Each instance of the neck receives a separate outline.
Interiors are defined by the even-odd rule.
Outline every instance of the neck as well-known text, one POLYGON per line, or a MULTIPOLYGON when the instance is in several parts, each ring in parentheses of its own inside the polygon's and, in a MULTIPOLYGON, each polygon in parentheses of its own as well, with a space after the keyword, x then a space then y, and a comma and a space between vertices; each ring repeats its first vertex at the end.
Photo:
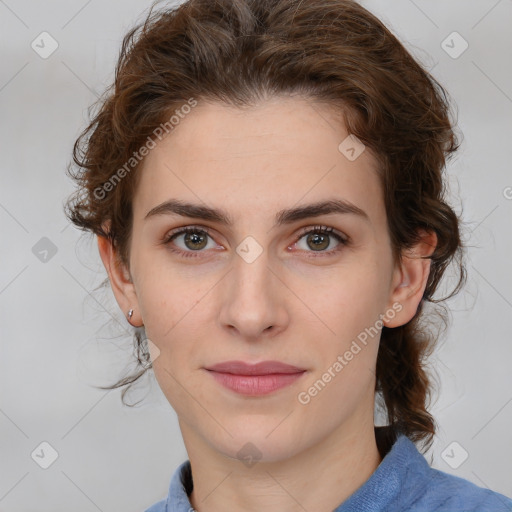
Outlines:
POLYGON ((189 498, 196 512, 224 512, 227 508, 246 512, 269 511, 302 512, 309 509, 318 512, 331 512, 367 481, 382 460, 378 450, 373 422, 369 421, 348 433, 340 428, 317 444, 290 458, 272 462, 260 461, 249 467, 214 451, 210 445, 195 437, 193 431, 180 423, 193 473, 193 490, 189 498))

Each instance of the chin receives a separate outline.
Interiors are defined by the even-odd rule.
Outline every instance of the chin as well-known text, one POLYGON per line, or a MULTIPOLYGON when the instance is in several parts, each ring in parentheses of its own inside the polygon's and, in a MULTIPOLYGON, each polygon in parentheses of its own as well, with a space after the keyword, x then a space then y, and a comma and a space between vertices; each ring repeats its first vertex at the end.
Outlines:
POLYGON ((245 463, 249 467, 255 462, 276 462, 287 459, 295 455, 303 449, 300 443, 302 440, 300 435, 294 436, 290 424, 286 429, 284 424, 287 420, 280 424, 282 417, 277 420, 273 417, 264 421, 260 420, 256 422, 246 421, 230 426, 225 422, 227 430, 231 433, 233 438, 223 430, 219 434, 223 437, 212 441, 212 445, 214 449, 233 459, 237 459, 245 463))

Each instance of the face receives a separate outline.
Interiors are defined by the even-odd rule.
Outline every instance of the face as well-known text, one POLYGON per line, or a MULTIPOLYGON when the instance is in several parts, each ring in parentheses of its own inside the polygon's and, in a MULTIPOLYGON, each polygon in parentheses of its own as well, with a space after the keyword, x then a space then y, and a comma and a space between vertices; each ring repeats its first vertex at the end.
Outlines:
POLYGON ((304 450, 339 431, 355 435, 363 422, 373 420, 375 365, 382 325, 392 325, 403 306, 396 306, 402 275, 393 262, 382 193, 373 156, 367 148, 354 161, 338 148, 348 134, 340 119, 325 107, 303 98, 280 97, 243 110, 212 103, 200 103, 145 157, 133 205, 134 221, 130 252, 130 273, 133 284, 133 300, 125 310, 135 306, 149 338, 159 352, 152 364, 158 383, 178 416, 185 440, 195 438, 217 451, 233 458, 249 441, 256 446, 264 460, 276 461, 304 450), (303 370, 292 375, 267 377, 231 377, 206 369, 227 361, 259 362, 277 361, 303 370), (159 206, 171 200, 205 208, 198 211, 159 206), (306 210, 307 206, 328 202, 349 208, 306 210), (208 208, 227 217, 203 215, 208 208))

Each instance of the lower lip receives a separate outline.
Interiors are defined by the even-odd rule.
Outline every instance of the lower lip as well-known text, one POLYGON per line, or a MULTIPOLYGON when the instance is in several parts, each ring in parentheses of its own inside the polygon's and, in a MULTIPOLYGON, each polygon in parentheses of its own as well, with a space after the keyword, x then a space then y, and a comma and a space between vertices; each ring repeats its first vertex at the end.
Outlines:
POLYGON ((241 394, 253 396, 264 395, 268 394, 272 392, 290 385, 299 379, 305 372, 289 374, 250 375, 239 375, 209 371, 216 380, 225 387, 241 394))

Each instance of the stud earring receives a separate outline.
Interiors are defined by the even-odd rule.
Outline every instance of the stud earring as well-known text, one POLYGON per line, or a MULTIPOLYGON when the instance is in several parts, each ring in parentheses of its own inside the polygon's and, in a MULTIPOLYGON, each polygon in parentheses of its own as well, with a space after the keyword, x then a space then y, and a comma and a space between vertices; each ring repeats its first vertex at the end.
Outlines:
POLYGON ((133 315, 133 309, 130 309, 128 312, 128 318, 130 321, 133 315))

